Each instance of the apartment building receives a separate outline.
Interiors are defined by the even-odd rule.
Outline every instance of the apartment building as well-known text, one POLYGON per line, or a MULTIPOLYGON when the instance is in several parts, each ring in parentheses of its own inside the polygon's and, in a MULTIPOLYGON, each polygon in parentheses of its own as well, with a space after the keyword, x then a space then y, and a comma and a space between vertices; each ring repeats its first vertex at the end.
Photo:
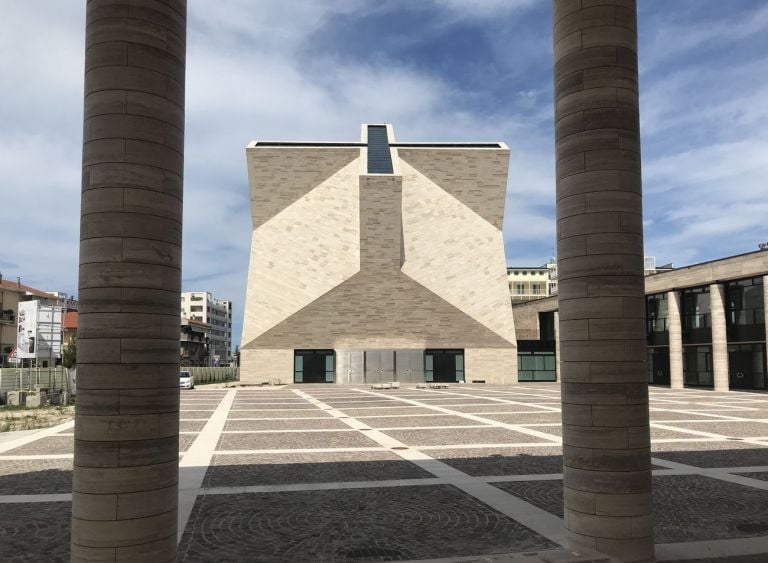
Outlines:
POLYGON ((214 297, 210 292, 181 292, 181 313, 182 319, 187 319, 204 323, 210 326, 210 343, 209 347, 210 359, 210 364, 214 366, 222 366, 231 364, 232 354, 232 301, 214 297))

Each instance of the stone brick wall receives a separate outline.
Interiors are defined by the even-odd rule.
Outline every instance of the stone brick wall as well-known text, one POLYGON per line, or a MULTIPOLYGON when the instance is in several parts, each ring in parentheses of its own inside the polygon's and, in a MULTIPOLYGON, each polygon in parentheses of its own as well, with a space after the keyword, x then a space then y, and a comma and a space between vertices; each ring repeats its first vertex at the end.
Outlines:
POLYGON ((242 379, 291 376, 293 348, 365 349, 376 348, 472 348, 475 365, 483 371, 501 357, 509 364, 501 377, 516 373, 516 336, 508 290, 501 224, 504 202, 508 150, 399 150, 428 171, 430 178, 404 160, 394 161, 395 175, 361 175, 360 159, 353 159, 334 170, 352 149, 286 149, 251 145, 248 150, 254 225, 242 347, 242 379), (298 165, 290 160, 311 157, 311 163, 298 165), (254 368, 251 363, 268 364, 274 355, 274 366, 254 368), (321 157, 325 150, 333 150, 327 162, 321 157), (276 351, 290 352, 290 363, 276 351), (285 185, 288 194, 274 195, 285 185), (282 149, 291 156, 283 158, 278 154, 282 149), (492 349, 485 356, 477 349, 492 349))
POLYGON ((240 382, 249 384, 270 383, 276 380, 282 383, 293 383, 293 350, 283 349, 254 349, 252 350, 241 350, 240 382))

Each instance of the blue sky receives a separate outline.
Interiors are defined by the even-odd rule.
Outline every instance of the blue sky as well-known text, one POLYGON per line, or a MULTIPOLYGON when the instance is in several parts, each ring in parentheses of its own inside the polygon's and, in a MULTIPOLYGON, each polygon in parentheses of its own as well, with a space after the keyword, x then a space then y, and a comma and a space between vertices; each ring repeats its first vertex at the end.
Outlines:
MULTIPOLYGON (((250 140, 358 140, 360 122, 391 122, 400 141, 505 141, 511 150, 505 229, 508 264, 544 264, 554 249, 554 162, 550 0, 290 0, 189 0, 184 236, 184 290, 206 290, 235 302, 235 344, 239 340, 251 233, 244 148, 250 140)), ((767 241, 768 107, 768 2, 756 0, 643 0, 639 3, 642 127, 646 253, 661 263, 686 264, 757 249, 757 243, 767 241)), ((0 26, 0 187, 2 204, 0 270, 6 278, 18 276, 34 287, 76 293, 82 129, 84 2, 72 0, 0 0, 4 16, 0 26)))

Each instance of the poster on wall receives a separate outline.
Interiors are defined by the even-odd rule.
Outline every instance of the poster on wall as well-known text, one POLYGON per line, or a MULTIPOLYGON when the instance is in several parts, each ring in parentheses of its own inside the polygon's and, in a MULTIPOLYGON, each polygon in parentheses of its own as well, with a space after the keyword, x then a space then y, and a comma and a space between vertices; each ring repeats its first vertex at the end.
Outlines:
POLYGON ((18 306, 17 339, 17 358, 35 358, 35 348, 37 333, 37 303, 33 301, 19 302, 18 306))

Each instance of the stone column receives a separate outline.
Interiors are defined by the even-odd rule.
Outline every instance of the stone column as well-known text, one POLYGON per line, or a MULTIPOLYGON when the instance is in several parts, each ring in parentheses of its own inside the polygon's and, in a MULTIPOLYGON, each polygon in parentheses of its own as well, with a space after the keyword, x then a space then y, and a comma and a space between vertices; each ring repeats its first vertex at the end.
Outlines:
POLYGON ((682 332, 680 306, 680 293, 674 290, 667 292, 668 312, 668 327, 669 347, 670 369, 670 389, 684 389, 682 332))
POLYGON ((179 352, 186 0, 91 0, 87 1, 84 124, 79 291, 78 374, 72 515, 71 561, 175 561, 177 540, 179 393, 179 352))
POLYGON ((715 283, 710 285, 711 338, 712 340, 712 357, 714 377, 714 390, 717 392, 727 392, 729 389, 729 368, 726 325, 724 301, 724 288, 722 284, 715 283))
POLYGON ((766 333, 765 336, 766 345, 768 345, 768 274, 763 277, 763 303, 765 323, 764 325, 766 333))
POLYGON ((559 317, 559 312, 555 310, 554 315, 555 346, 556 374, 556 378, 558 382, 561 382, 560 354, 560 340, 559 317))
POLYGON ((651 487, 643 261, 643 241, 638 92, 636 8, 635 0, 554 0, 555 121, 557 162, 557 226, 562 389, 565 521, 569 543, 573 548, 590 548, 626 562, 654 561, 654 546, 651 487))

